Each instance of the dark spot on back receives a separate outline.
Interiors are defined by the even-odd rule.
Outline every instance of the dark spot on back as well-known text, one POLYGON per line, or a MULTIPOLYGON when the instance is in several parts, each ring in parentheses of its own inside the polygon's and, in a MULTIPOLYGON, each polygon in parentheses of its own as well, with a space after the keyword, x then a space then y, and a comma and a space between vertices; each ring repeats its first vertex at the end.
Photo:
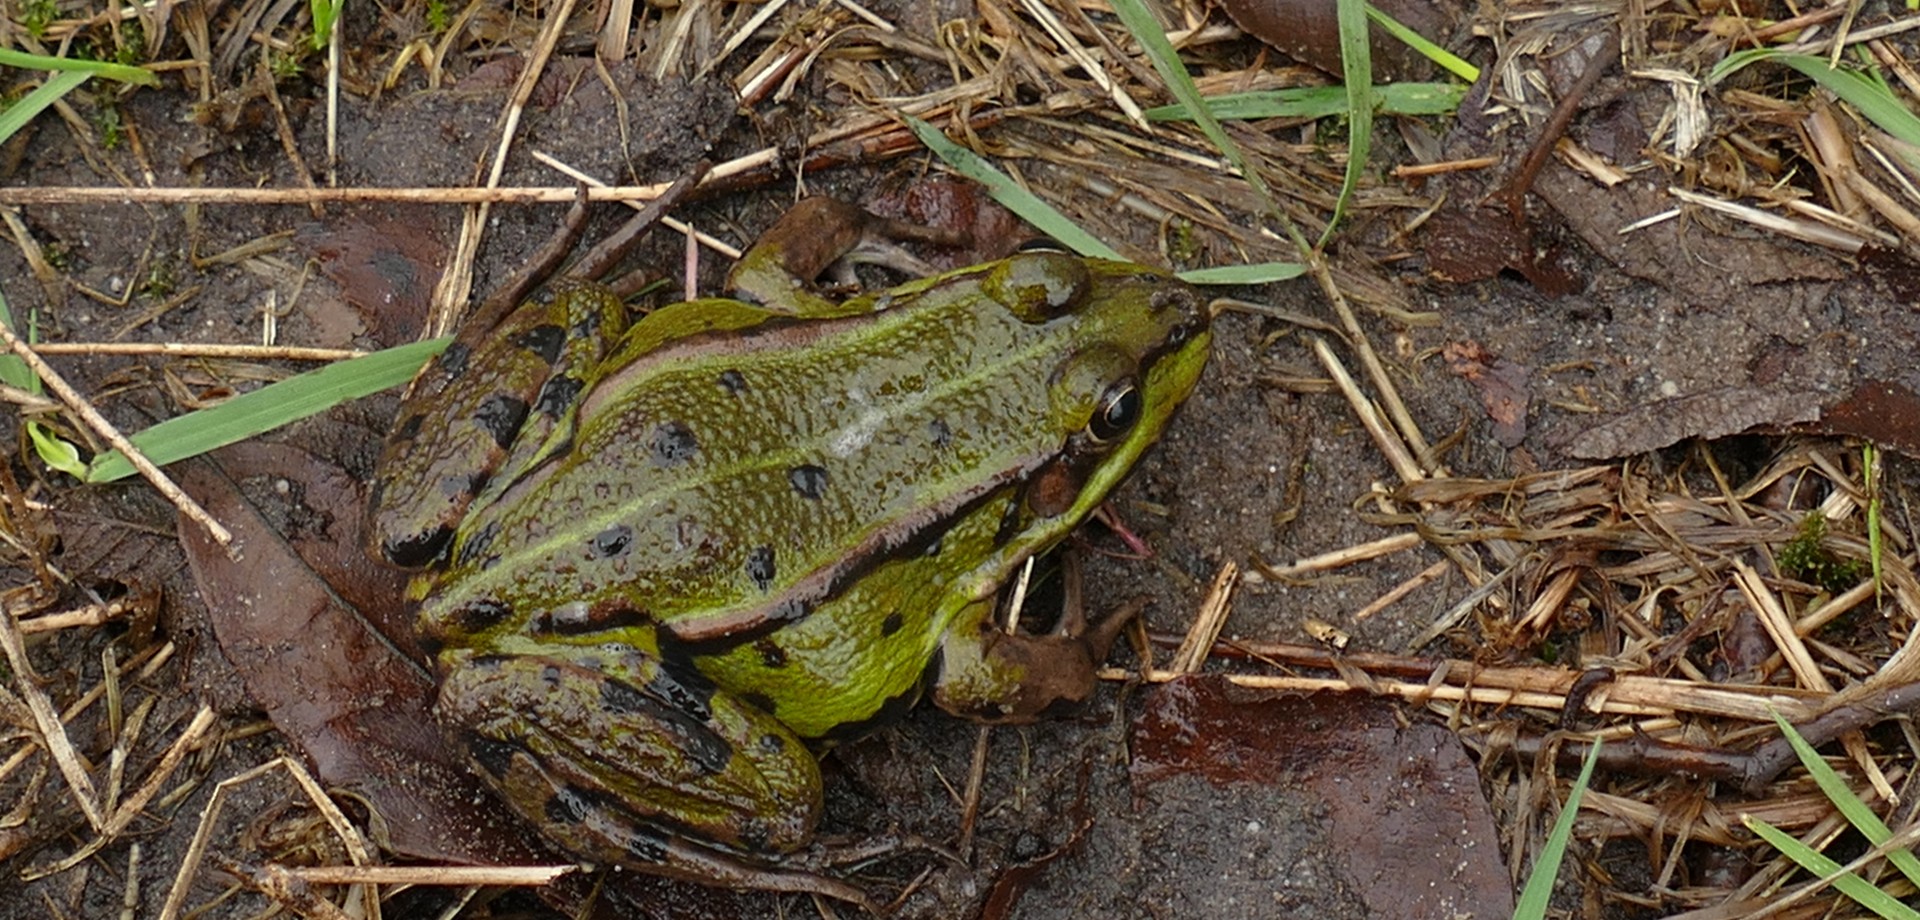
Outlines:
POLYGON ((543 810, 548 821, 558 824, 574 824, 584 820, 592 808, 593 793, 574 786, 568 785, 555 790, 554 794, 548 799, 543 810))
POLYGON ((451 619, 463 633, 478 633, 491 629, 506 620, 512 614, 512 608, 505 603, 494 599, 480 599, 465 603, 455 610, 451 619))
POLYGON ((436 367, 443 378, 447 380, 456 379, 465 373, 469 365, 471 356, 471 346, 459 341, 454 341, 438 355, 436 367))
POLYGON ((468 537, 458 545, 455 555, 455 566, 465 566, 486 555, 499 533, 499 521, 490 521, 468 537))
POLYGON ((668 854, 665 836, 642 825, 637 825, 628 828, 622 843, 625 851, 638 863, 658 864, 666 861, 668 854))
POLYGON ((774 549, 769 545, 764 544, 751 549, 746 564, 746 573, 756 586, 763 591, 769 590, 774 583, 777 574, 774 549))
POLYGON ((780 735, 773 733, 762 734, 759 743, 759 747, 762 752, 768 754, 779 753, 785 746, 785 741, 780 735))
POLYGON ((410 441, 416 438, 422 429, 425 417, 424 413, 415 412, 406 414, 401 420, 394 436, 396 440, 410 441))
POLYGON ((790 468, 787 475, 790 483, 798 494, 810 500, 819 500, 829 485, 829 474, 825 468, 817 465, 807 464, 790 468))
POLYGON ((594 535, 589 542, 589 557, 593 559, 604 559, 624 554, 631 547, 633 536, 632 528, 624 524, 617 524, 594 535))
POLYGON ((542 667, 539 677, 542 682, 548 686, 549 690, 557 690, 563 679, 563 675, 559 666, 552 664, 548 664, 542 667))
POLYGON ((783 667, 788 663, 787 653, 770 637, 763 637, 755 641, 754 648, 760 655, 763 663, 767 668, 776 669, 783 667))
POLYGON ((535 411, 550 417, 557 417, 564 413, 573 403, 583 387, 583 381, 570 375, 558 374, 549 378, 542 387, 535 404, 535 411))
POLYGON ((644 692, 624 681, 609 678, 601 682, 601 706, 611 712, 621 714, 643 714, 652 715, 658 713, 661 708, 660 702, 647 696, 644 692))
POLYGON ((661 467, 674 467, 690 460, 698 453, 698 442, 692 431, 681 422, 668 422, 655 429, 651 445, 653 463, 661 467))
POLYGON ((547 364, 552 364, 557 360, 567 336, 564 328, 553 324, 543 324, 526 330, 515 338, 515 345, 532 352, 547 364))
POLYGON ((738 695, 738 698, 744 703, 764 713, 773 714, 777 705, 775 701, 769 694, 759 691, 754 691, 738 695))
POLYGON ((475 411, 473 421, 489 434, 498 446, 505 450, 512 444, 523 424, 528 412, 528 405, 524 400, 504 394, 497 394, 484 400, 475 411))
POLYGON ((993 545, 997 548, 1006 546, 1020 531, 1021 519, 1021 510, 1019 501, 1009 503, 993 538, 993 545))
POLYGON ((469 757, 486 772, 497 779, 504 778, 510 768, 512 759, 521 748, 515 745, 472 732, 466 732, 465 743, 469 757))
POLYGON ((590 310, 569 328, 569 335, 576 339, 586 339, 591 338, 598 333, 601 323, 601 313, 597 310, 590 310))
POLYGON ((665 669, 660 669, 648 683, 645 694, 664 703, 674 711, 687 714, 703 722, 711 719, 711 700, 715 688, 703 677, 690 676, 684 679, 676 676, 665 669))
POLYGON ((934 447, 940 449, 944 449, 950 446, 952 441, 952 431, 948 424, 942 418, 934 418, 927 423, 927 431, 934 447))
POLYGON ((881 633, 883 637, 890 637, 898 633, 904 624, 903 616, 898 610, 888 614, 883 620, 881 627, 881 633))
POLYGON ((397 536, 383 541, 381 549, 386 559, 398 566, 409 568, 417 568, 428 564, 440 555, 452 537, 453 532, 450 526, 443 524, 423 534, 397 536))
POLYGON ((747 390, 747 380, 739 370, 729 369, 721 372, 718 378, 719 385, 726 391, 733 395, 743 395, 747 390))

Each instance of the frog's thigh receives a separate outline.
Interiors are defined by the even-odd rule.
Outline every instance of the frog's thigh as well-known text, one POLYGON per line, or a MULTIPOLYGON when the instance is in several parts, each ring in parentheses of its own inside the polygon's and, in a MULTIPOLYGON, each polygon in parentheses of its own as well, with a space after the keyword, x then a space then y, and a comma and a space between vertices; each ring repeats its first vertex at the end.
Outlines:
MULTIPOLYGON (((1095 683, 1095 651, 1085 636, 1008 634, 993 622, 993 601, 985 600, 969 604, 955 619, 941 647, 940 669, 933 692, 935 703, 950 713, 983 721, 1018 723, 1032 721, 1053 709, 1081 703, 1090 697, 1095 683)), ((1105 654, 1104 644, 1097 652, 1105 654)))
POLYGON ((684 837, 748 851, 779 854, 808 843, 822 807, 818 766, 808 749, 780 722, 724 692, 674 679, 655 658, 626 645, 563 647, 541 656, 467 656, 448 662, 437 709, 482 773, 514 806, 563 847, 594 860, 615 863, 675 863, 684 837))

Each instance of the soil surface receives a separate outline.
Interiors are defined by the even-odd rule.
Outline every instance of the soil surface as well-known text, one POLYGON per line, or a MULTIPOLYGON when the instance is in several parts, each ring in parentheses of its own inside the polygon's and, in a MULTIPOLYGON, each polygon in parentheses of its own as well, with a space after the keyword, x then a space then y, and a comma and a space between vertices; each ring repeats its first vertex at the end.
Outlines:
MULTIPOLYGON (((976 728, 925 707, 826 758, 829 839, 852 844, 881 831, 917 835, 953 857, 908 846, 849 875, 882 899, 906 892, 895 916, 1323 917, 1505 916, 1516 888, 1474 764, 1458 741, 1411 706, 1325 695, 1259 700, 1236 710, 1207 682, 1158 688, 1112 682, 1078 715, 990 735, 979 822, 963 831, 958 800, 976 746, 976 728), (1189 735, 1215 739, 1203 757, 1189 735)), ((1334 252, 1439 321, 1415 326, 1365 312, 1361 321, 1423 430, 1449 442, 1445 460, 1457 476, 1494 478, 1658 451, 1676 460, 1699 439, 1741 435, 1716 447, 1732 463, 1759 466, 1785 432, 1870 434, 1903 448, 1879 411, 1857 426, 1821 422, 1822 412, 1871 391, 1909 408, 1920 389, 1920 310, 1899 256, 1881 266, 1719 224, 1675 220, 1623 237, 1617 228, 1660 211, 1669 177, 1655 169, 1609 189, 1550 161, 1528 200, 1528 231, 1571 286, 1555 295, 1513 269, 1465 284, 1442 280, 1395 248, 1364 221, 1334 252), (1473 366, 1504 374, 1525 402, 1496 420, 1484 381, 1448 363, 1465 343, 1473 366)), ((271 310, 279 343, 375 349, 419 336, 427 294, 461 220, 449 205, 195 206, 49 204, 20 210, 27 233, 56 260, 63 279, 42 286, 17 247, 0 248, 0 278, 15 319, 33 318, 44 342, 256 342, 271 310), (234 259, 208 259, 270 236, 275 243, 234 259)), ((1354 512, 1394 473, 1337 393, 1283 382, 1324 376, 1303 331, 1277 319, 1230 310, 1217 320, 1214 354, 1200 389, 1115 499, 1114 509, 1156 552, 1143 562, 1097 523, 1078 541, 1094 610, 1146 595, 1148 632, 1179 637, 1222 564, 1283 563, 1394 533, 1354 512)), ((194 755, 146 812, 137 863, 124 840, 66 871, 28 882, 21 872, 54 863, 92 837, 72 803, 49 795, 39 844, 12 856, 0 881, 0 917, 107 916, 127 897, 156 917, 215 784, 283 753, 333 762, 276 732, 210 626, 210 609, 274 602, 278 575, 210 597, 205 562, 189 563, 171 507, 140 481, 80 488, 10 444, 16 476, 52 507, 61 567, 81 591, 164 590, 152 642, 172 641, 175 654, 132 682, 153 707, 134 751, 140 774, 203 703, 213 707, 220 744, 194 755)), ((722 160, 805 134, 791 124, 838 97, 824 76, 802 79, 795 99, 743 115, 721 81, 652 80, 624 66, 593 74, 583 54, 565 54, 529 107, 503 185, 565 184, 526 152, 537 148, 597 176, 635 184, 671 180, 703 158, 722 160)), ((50 123, 31 135, 9 186, 113 186, 117 172, 158 187, 298 187, 271 119, 197 120, 194 96, 172 84, 109 103, 141 146, 86 150, 75 133, 50 123)), ((264 438, 299 452, 196 461, 190 489, 231 492, 261 513, 267 532, 353 549, 352 514, 398 397, 360 400, 264 438)), ((375 98, 349 94, 340 107, 338 184, 410 188, 465 184, 487 153, 512 62, 467 67, 456 86, 430 91, 411 79, 375 98)), ((1226 636, 1308 643, 1311 620, 1338 625, 1357 648, 1400 652, 1468 589, 1451 576, 1431 581, 1364 621, 1351 613, 1442 558, 1429 546, 1360 563, 1306 583, 1248 582, 1236 592, 1226 636)), ((300 366, 132 357, 62 357, 54 365, 122 429, 135 429, 300 366)), ((803 189, 869 204, 916 180, 928 162, 920 156, 848 167, 702 199, 676 216, 744 245, 803 189)), ((215 827, 226 858, 338 861, 339 853, 292 851, 311 820, 293 786, 278 777, 238 788, 215 827)), ((647 882, 612 899, 614 916, 718 916, 813 915, 801 896, 720 896, 700 887, 647 882)), ((490 291, 555 230, 563 206, 494 207, 474 275, 474 291, 490 291)), ((124 659, 134 639, 120 629, 58 632, 32 649, 44 674, 70 686, 92 686, 109 647, 124 659)), ((1662 92, 1614 72, 1571 133, 1657 117, 1662 92)), ((1320 291, 1306 278, 1233 294, 1298 314, 1327 317, 1320 291)), ((286 99, 297 143, 311 165, 326 159, 322 99, 286 99)), ((632 265, 678 265, 681 237, 657 231, 632 265)), ((108 721, 76 719, 76 745, 102 758, 113 742, 108 721)), ((1115 219, 1095 231, 1152 252, 1154 229, 1115 219)), ((1920 472, 1899 453, 1888 457, 1889 489, 1912 491, 1920 472)), ((468 907, 473 917, 543 907, 522 894, 468 907)), ((205 905, 228 881, 207 864, 188 903, 205 905)), ((336 593, 393 591, 391 578, 369 570, 336 593)), ((247 893, 201 916, 251 916, 262 900, 247 893)), ((626 216, 610 205, 595 210, 587 237, 599 238, 626 216)), ((436 894, 387 905, 391 917, 439 908, 436 894)), ((1464 153, 1491 145, 1459 127, 1447 142, 1464 153)), ((710 291, 725 267, 707 258, 701 270, 710 291)), ((387 742, 400 758, 433 742, 387 742)))

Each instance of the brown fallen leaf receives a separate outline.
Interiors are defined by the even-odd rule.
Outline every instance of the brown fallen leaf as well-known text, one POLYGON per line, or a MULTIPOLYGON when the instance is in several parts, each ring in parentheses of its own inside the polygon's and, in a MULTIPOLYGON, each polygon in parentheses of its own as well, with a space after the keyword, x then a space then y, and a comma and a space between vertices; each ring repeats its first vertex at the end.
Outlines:
POLYGON ((1238 690, 1213 677, 1190 677, 1154 687, 1130 735, 1135 790, 1181 776, 1198 775, 1222 790, 1220 808, 1233 809, 1239 801, 1232 790, 1254 785, 1300 790, 1318 799, 1317 816, 1327 824, 1333 857, 1371 916, 1404 918, 1501 917, 1513 913, 1513 888, 1496 848, 1462 843, 1499 839, 1474 766, 1456 735, 1437 725, 1400 723, 1391 703, 1363 694, 1275 695, 1238 690))
MULTIPOLYGON (((535 837, 500 809, 475 809, 472 803, 490 801, 490 793, 455 760, 429 715, 435 683, 422 665, 403 656, 336 594, 227 474, 211 462, 199 461, 179 466, 180 484, 235 534, 233 558, 195 525, 183 523, 178 530, 220 647, 276 727, 304 751, 324 784, 354 790, 386 816, 395 852, 422 859, 478 864, 559 860, 531 844, 535 837)), ((301 543, 309 549, 359 551, 359 516, 313 514, 315 508, 360 506, 359 483, 291 447, 246 443, 219 452, 219 460, 242 478, 272 479, 296 485, 271 493, 290 497, 274 514, 284 521, 308 516, 313 526, 301 543)))
POLYGON ((1515 447, 1523 441, 1527 433, 1527 415, 1530 399, 1529 368, 1488 351, 1477 341, 1465 340, 1447 344, 1442 352, 1450 370, 1473 386, 1494 425, 1495 438, 1505 447, 1515 447))
MULTIPOLYGON (((1339 78, 1342 72, 1335 0, 1224 0, 1222 7, 1242 29, 1298 61, 1339 78)), ((1370 50, 1376 84, 1431 79, 1435 69, 1430 62, 1374 25, 1370 31, 1370 50)), ((1396 20, 1433 41, 1444 44, 1451 35, 1458 12, 1430 0, 1382 0, 1374 5, 1396 20)))

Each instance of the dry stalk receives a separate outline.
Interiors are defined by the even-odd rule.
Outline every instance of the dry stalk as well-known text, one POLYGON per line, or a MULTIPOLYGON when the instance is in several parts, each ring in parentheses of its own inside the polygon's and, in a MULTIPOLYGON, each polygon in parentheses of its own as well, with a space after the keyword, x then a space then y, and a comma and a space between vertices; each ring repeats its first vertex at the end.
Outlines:
POLYGON ((74 389, 24 342, 4 325, 0 325, 0 338, 12 352, 23 360, 49 390, 53 391, 91 430, 121 452, 144 477, 186 517, 205 529, 216 542, 225 547, 231 543, 231 534, 213 519, 137 449, 78 392, 74 389))

